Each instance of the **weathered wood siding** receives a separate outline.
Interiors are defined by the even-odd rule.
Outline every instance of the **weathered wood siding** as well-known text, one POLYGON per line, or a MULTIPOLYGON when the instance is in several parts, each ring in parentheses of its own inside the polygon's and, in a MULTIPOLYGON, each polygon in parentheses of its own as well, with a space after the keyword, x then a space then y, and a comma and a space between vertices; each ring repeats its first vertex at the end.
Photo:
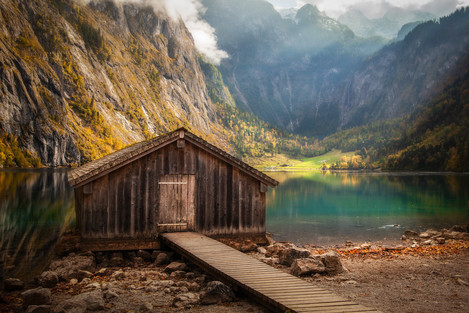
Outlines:
POLYGON ((168 145, 91 182, 75 189, 78 225, 84 238, 153 238, 157 235, 161 218, 187 223, 187 230, 197 231, 209 235, 261 234, 265 232, 265 195, 261 190, 261 182, 192 143, 179 141, 168 145), (178 219, 178 213, 166 211, 177 203, 181 203, 187 210, 186 220, 178 219), (172 187, 167 186, 172 180, 177 184, 172 187), (168 197, 178 198, 172 202, 168 197), (178 194, 187 196, 179 199, 178 194))

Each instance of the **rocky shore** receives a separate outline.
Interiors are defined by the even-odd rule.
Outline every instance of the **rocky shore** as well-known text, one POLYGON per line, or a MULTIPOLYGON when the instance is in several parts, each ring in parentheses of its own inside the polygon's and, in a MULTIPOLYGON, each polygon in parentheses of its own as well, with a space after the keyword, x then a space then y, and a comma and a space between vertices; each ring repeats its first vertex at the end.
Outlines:
MULTIPOLYGON (((469 234, 462 227, 455 226, 448 230, 419 232, 407 231, 402 235, 402 244, 391 246, 368 243, 355 244, 347 241, 343 246, 332 249, 310 246, 299 247, 287 242, 276 242, 269 237, 269 245, 259 246, 248 240, 244 241, 222 240, 221 241, 270 265, 346 296, 354 301, 389 312, 395 312, 396 304, 403 303, 404 312, 452 312, 459 312, 469 308, 469 234), (423 295, 429 295, 436 304, 426 307, 423 295), (436 278, 442 278, 445 272, 449 280, 428 284, 436 278), (426 285, 424 294, 419 294, 418 287, 426 285)), ((123 252, 72 252, 52 262, 48 270, 26 284, 15 278, 6 279, 3 283, 3 291, 0 301, 0 312, 61 313, 94 311, 99 312, 177 312, 184 311, 223 312, 266 312, 262 307, 237 293, 228 286, 203 272, 173 252, 157 250, 149 251, 140 250, 123 252)))

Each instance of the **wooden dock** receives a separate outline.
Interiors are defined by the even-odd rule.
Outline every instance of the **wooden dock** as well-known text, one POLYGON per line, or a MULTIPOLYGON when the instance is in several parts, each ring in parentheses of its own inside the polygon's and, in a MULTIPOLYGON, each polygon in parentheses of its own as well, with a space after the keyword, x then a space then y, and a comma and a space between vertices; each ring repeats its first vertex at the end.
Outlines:
POLYGON ((181 232, 177 233, 168 233, 160 234, 163 244, 168 246, 193 263, 197 265, 218 279, 250 296, 270 310, 281 312, 378 312, 377 310, 360 305, 313 285, 289 274, 283 272, 215 240, 198 233, 190 232, 181 232))

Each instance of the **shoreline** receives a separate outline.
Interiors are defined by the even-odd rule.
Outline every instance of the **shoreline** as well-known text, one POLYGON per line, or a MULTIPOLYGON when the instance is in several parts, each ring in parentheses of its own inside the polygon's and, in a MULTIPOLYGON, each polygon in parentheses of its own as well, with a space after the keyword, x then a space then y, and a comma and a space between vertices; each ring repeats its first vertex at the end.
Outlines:
MULTIPOLYGON (((299 277, 319 287, 329 290, 360 304, 386 312, 462 312, 469 308, 469 234, 458 225, 448 230, 437 231, 431 230, 420 233, 406 231, 401 246, 382 245, 378 242, 355 245, 351 242, 332 249, 313 247, 300 248, 289 242, 276 242, 268 236, 269 245, 259 246, 248 240, 224 240, 220 241, 280 270, 299 277), (437 302, 430 306, 427 302, 428 297, 437 302)), ((148 312, 251 312, 266 313, 265 309, 242 294, 234 294, 231 289, 172 252, 157 250, 150 251, 141 250, 122 252, 70 252, 52 262, 49 269, 25 286, 11 278, 8 289, 4 281, 5 292, 0 298, 0 312, 43 312, 66 313, 73 309, 83 312, 89 310, 100 312, 120 312, 125 311, 148 312), (210 295, 213 285, 222 286, 229 296, 219 294, 210 295), (28 298, 27 293, 35 293, 34 301, 28 298), (39 295, 47 299, 38 303, 39 295)))

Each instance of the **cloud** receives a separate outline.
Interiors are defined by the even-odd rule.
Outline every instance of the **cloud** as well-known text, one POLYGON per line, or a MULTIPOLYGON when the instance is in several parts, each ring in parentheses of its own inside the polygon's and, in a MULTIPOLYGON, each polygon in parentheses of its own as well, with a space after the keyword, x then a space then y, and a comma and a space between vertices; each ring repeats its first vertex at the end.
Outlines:
POLYGON ((410 9, 426 11, 434 14, 438 16, 446 15, 461 7, 469 5, 469 0, 336 0, 332 1, 328 0, 266 0, 274 4, 274 8, 298 8, 307 3, 309 3, 317 6, 319 10, 324 11, 330 16, 336 18, 350 9, 357 9, 363 12, 368 18, 378 18, 383 16, 390 7, 399 7, 405 9, 410 9))
POLYGON ((217 39, 214 28, 212 27, 199 16, 203 13, 204 9, 200 2, 197 0, 165 0, 165 7, 168 13, 172 18, 177 20, 179 17, 182 19, 194 38, 195 45, 199 52, 208 58, 208 60, 218 65, 222 59, 227 58, 228 54, 224 51, 219 49, 217 45, 217 39))
MULTIPOLYGON (((181 18, 188 29, 191 33, 197 50, 207 58, 207 60, 217 65, 219 65, 222 59, 229 57, 229 55, 224 51, 218 48, 217 39, 214 28, 211 26, 201 18, 204 8, 198 0, 113 0, 117 3, 133 3, 146 5, 150 5, 157 11, 165 10, 170 17, 177 22, 181 18)), ((92 0, 85 0, 86 2, 90 2, 92 0)))

